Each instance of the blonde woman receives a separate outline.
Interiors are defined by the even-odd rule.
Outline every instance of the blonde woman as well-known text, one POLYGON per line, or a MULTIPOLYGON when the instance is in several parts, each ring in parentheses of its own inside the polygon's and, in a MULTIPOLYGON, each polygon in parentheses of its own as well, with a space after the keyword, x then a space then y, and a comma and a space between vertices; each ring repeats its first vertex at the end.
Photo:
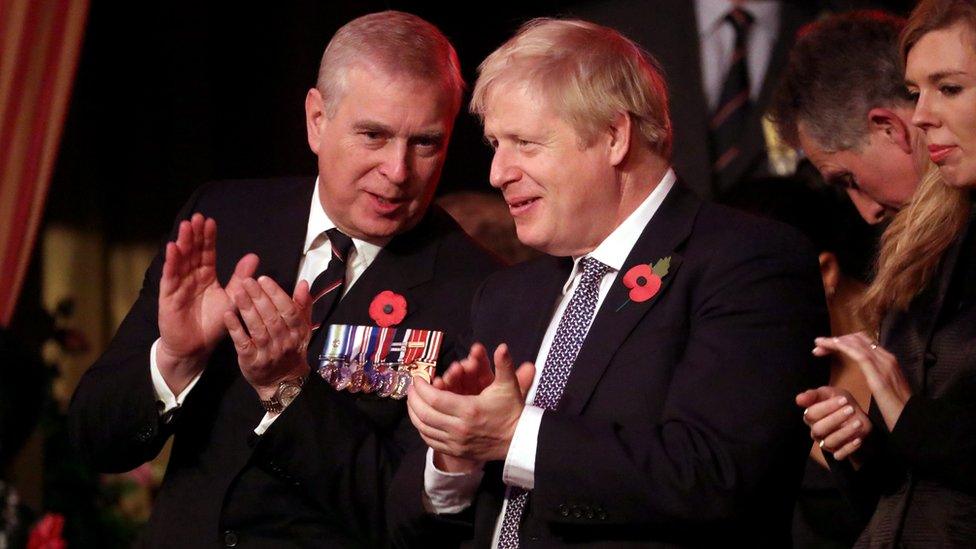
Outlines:
POLYGON ((862 504, 874 506, 873 516, 856 546, 976 546, 976 230, 973 219, 973 194, 976 187, 976 0, 923 0, 913 13, 902 36, 901 49, 909 92, 917 98, 913 123, 924 132, 932 165, 910 206, 898 214, 883 237, 876 278, 866 297, 865 314, 880 327, 880 344, 866 333, 816 339, 815 355, 839 353, 856 361, 865 375, 873 397, 868 415, 845 392, 826 386, 797 395, 812 436, 835 461, 835 468, 862 504))

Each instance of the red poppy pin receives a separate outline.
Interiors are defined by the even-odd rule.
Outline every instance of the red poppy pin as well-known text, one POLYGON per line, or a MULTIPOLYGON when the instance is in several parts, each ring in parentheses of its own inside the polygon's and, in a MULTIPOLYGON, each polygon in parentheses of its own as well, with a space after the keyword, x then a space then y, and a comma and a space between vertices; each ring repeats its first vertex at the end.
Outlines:
POLYGON ((623 283, 626 288, 630 289, 628 301, 624 302, 616 311, 620 311, 625 305, 631 302, 641 303, 650 299, 657 294, 661 287, 663 279, 669 272, 671 257, 667 256, 651 264, 640 264, 633 267, 623 276, 623 283))
POLYGON ((385 290, 376 295, 369 306, 369 314, 371 319, 380 327, 386 327, 395 326, 403 320, 407 313, 407 303, 404 297, 389 290, 385 290))

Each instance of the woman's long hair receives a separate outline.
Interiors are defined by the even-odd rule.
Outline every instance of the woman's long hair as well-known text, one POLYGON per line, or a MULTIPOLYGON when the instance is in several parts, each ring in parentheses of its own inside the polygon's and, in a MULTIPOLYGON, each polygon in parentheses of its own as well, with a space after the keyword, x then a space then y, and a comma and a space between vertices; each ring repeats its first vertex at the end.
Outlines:
MULTIPOLYGON (((931 163, 910 204, 897 214, 882 237, 875 278, 865 295, 861 312, 868 325, 876 327, 887 313, 906 310, 910 302, 931 280, 938 267, 945 252, 965 227, 970 206, 967 190, 946 186, 936 166, 931 163)), ((976 38, 976 0, 922 0, 912 13, 902 33, 899 46, 903 66, 910 50, 926 33, 950 27, 958 22, 965 22, 976 38)), ((969 45, 976 50, 976 40, 969 45)))
POLYGON ((876 270, 876 275, 865 295, 862 313, 869 326, 877 327, 881 319, 889 312, 906 310, 910 302, 926 285, 932 278, 946 250, 964 229, 967 221, 970 204, 967 190, 948 186, 944 182, 936 165, 930 165, 909 205, 897 214, 882 236, 876 270))

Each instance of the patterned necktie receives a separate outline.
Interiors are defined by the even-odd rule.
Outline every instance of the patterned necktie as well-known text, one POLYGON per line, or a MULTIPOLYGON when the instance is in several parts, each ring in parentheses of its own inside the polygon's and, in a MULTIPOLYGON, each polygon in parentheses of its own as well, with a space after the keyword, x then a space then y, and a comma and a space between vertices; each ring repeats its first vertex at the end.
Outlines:
POLYGON ((310 294, 313 301, 311 317, 313 334, 308 349, 307 360, 314 370, 317 366, 319 348, 322 338, 321 333, 325 331, 318 329, 328 316, 341 296, 345 280, 346 260, 348 253, 352 247, 352 239, 335 228, 326 231, 332 250, 332 255, 326 269, 317 276, 310 287, 310 294))
POLYGON ((712 168, 717 192, 726 189, 734 182, 724 180, 732 176, 723 172, 740 153, 738 143, 744 130, 751 106, 749 78, 746 59, 748 31, 754 19, 745 9, 735 8, 724 17, 725 21, 733 26, 735 37, 733 56, 721 92, 718 109, 714 113, 710 121, 710 132, 713 164, 712 168))
MULTIPOLYGON (((605 275, 611 271, 610 267, 591 257, 585 257, 579 262, 582 273, 581 279, 573 295, 558 324, 557 330, 548 353, 538 386, 534 398, 533 405, 549 410, 555 410, 558 406, 573 365, 583 343, 596 310, 600 284, 605 275)), ((519 538, 518 529, 526 504, 528 492, 512 485, 509 490, 508 503, 503 521, 498 544, 499 549, 513 549, 519 547, 519 538)))

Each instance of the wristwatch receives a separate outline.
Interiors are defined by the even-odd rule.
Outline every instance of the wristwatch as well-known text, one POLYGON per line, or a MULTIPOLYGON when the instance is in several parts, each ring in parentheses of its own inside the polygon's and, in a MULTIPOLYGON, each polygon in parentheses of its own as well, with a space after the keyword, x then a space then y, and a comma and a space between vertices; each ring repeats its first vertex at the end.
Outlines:
POLYGON ((274 395, 268 400, 261 400, 261 404, 268 413, 275 414, 281 413, 299 394, 308 376, 302 376, 281 381, 274 395))

